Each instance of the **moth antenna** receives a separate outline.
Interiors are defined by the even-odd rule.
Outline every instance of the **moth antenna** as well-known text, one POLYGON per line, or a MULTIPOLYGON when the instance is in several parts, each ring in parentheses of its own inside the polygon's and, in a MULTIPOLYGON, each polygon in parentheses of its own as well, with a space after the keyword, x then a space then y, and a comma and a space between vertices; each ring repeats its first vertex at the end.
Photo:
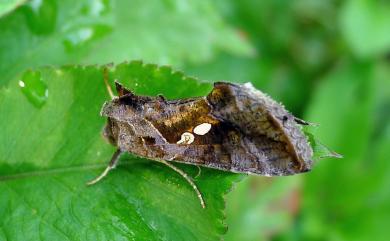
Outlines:
POLYGON ((109 77, 108 72, 108 68, 104 68, 103 72, 103 76, 106 87, 109 94, 112 100, 113 99, 115 98, 115 95, 113 93, 111 86, 110 86, 108 81, 109 77))
MULTIPOLYGON (((197 195, 201 205, 203 209, 206 208, 204 200, 202 195, 198 188, 191 178, 182 170, 170 163, 165 160, 155 160, 157 161, 164 164, 172 169, 182 176, 182 177, 186 179, 186 180, 191 186, 193 188, 197 195)), ((171 159, 172 161, 175 157, 171 159)))
POLYGON ((93 185, 95 184, 104 178, 109 172, 110 171, 115 168, 119 160, 120 155, 123 153, 120 149, 117 149, 117 150, 113 155, 108 165, 104 171, 98 176, 94 179, 86 183, 88 185, 93 185))

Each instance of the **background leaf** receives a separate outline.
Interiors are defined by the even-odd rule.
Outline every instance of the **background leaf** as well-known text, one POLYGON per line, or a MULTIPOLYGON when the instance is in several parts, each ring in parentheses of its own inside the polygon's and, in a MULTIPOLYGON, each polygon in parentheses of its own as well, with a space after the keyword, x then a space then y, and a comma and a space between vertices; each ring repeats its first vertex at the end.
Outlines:
POLYGON ((228 194, 228 211, 227 221, 229 225, 229 231, 225 237, 228 240, 267 240, 276 234, 292 228, 294 224, 294 217, 297 213, 299 208, 301 177, 298 175, 278 178, 260 177, 251 177, 247 178, 239 184, 236 190, 228 194))
POLYGON ((379 88, 389 89, 389 74, 382 64, 374 65, 365 63, 355 62, 351 64, 342 63, 328 76, 318 91, 309 109, 308 117, 314 121, 329 124, 323 125, 313 133, 319 138, 328 140, 330 145, 339 147, 338 151, 344 155, 344 159, 337 159, 330 161, 319 161, 317 172, 306 175, 304 199, 302 209, 300 237, 304 239, 315 239, 321 237, 328 239, 345 239, 364 240, 370 239, 381 240, 387 239, 382 232, 388 219, 377 213, 388 210, 389 206, 385 199, 389 198, 387 191, 381 190, 382 186, 381 181, 389 172, 388 165, 384 162, 382 146, 390 141, 388 134, 388 121, 376 127, 380 129, 375 130, 375 122, 384 118, 388 120, 389 111, 381 112, 375 109, 378 104, 388 102, 388 96, 375 95, 379 88), (342 90, 342 93, 336 93, 335 89, 342 90), (356 221, 363 216, 364 220, 356 221), (352 84, 349 79, 355 80, 352 84))
POLYGON ((77 1, 33 0, 18 9, 12 14, 0 20, 0 72, 4 73, 0 81, 0 85, 4 85, 18 73, 29 67, 74 63, 104 63, 114 62, 118 63, 131 59, 141 59, 157 63, 181 65, 186 61, 197 62, 211 58, 215 49, 222 49, 237 55, 247 55, 252 53, 251 46, 232 29, 224 23, 213 5, 207 2, 189 1, 161 1, 155 0, 145 5, 143 1, 135 0, 131 1, 117 0, 77 1))
POLYGON ((385 51, 390 49, 390 31, 387 30, 390 23, 390 3, 386 1, 350 0, 345 3, 341 13, 340 21, 343 35, 354 53, 361 58, 373 57, 379 55, 385 51))
MULTIPOLYGON (((203 169, 200 176, 195 180, 203 194, 208 209, 202 209, 195 193, 184 179, 168 168, 157 163, 127 155, 121 158, 121 165, 96 186, 88 187, 84 184, 99 174, 107 164, 115 148, 106 143, 101 136, 101 131, 106 119, 99 116, 100 107, 108 97, 103 80, 103 71, 101 67, 89 66, 70 66, 61 68, 45 68, 27 72, 18 84, 17 78, 1 91, 0 100, 1 126, 13 125, 5 129, 0 138, 1 174, 0 190, 3 195, 0 202, 2 219, 0 222, 2 238, 14 240, 59 239, 82 240, 113 240, 126 239, 149 240, 218 240, 226 230, 224 222, 224 194, 229 191, 234 181, 239 179, 240 175, 213 170, 203 169), (43 104, 37 105, 26 93, 32 92, 44 84, 47 88, 47 98, 43 104), (39 82, 33 82, 34 78, 39 78, 39 82)), ((110 74, 132 88, 139 94, 153 94, 156 90, 170 98, 187 96, 204 95, 211 89, 210 85, 184 76, 179 72, 174 72, 168 67, 158 67, 154 65, 145 65, 140 62, 119 65, 112 69, 110 74), (173 93, 172 85, 176 87, 173 93)), ((192 176, 196 176, 197 168, 184 165, 179 165, 192 176)))
POLYGON ((10 12, 26 1, 24 0, 0 0, 0 17, 10 12))

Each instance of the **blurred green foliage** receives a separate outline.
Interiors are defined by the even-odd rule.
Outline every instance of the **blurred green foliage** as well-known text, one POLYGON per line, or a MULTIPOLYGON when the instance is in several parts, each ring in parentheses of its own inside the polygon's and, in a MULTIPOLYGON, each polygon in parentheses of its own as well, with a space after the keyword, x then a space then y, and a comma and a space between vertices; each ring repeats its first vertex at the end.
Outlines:
POLYGON ((326 159, 319 161, 311 172, 298 176, 279 178, 250 177, 240 184, 227 198, 227 219, 229 227, 225 240, 387 240, 390 221, 390 125, 390 5, 389 1, 350 0, 344 1, 286 0, 240 1, 226 0, 204 1, 166 0, 162 1, 118 0, 76 1, 35 0, 15 9, 19 1, 13 1, 14 5, 0 1, 0 54, 0 88, 4 88, 22 72, 28 68, 44 65, 73 64, 96 64, 136 59, 179 67, 202 79, 244 82, 251 81, 257 87, 283 103, 295 114, 320 126, 312 130, 318 139, 343 155, 344 159, 326 159))

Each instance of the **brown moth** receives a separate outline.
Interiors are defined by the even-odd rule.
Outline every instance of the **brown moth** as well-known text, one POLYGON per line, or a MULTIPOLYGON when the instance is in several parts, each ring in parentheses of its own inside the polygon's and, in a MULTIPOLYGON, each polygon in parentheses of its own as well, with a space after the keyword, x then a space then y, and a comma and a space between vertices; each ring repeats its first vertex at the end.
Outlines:
POLYGON ((116 88, 119 96, 104 104, 100 114, 108 118, 108 122, 104 129, 104 135, 110 143, 118 147, 109 165, 103 174, 89 184, 95 183, 107 174, 110 169, 114 168, 119 158, 120 153, 127 152, 164 163, 183 175, 196 191, 203 207, 204 203, 202 196, 190 177, 169 162, 173 161, 238 173, 244 173, 268 176, 276 176, 293 175, 311 170, 313 151, 299 125, 307 125, 308 123, 295 117, 281 105, 248 83, 243 85, 221 82, 215 83, 213 89, 207 96, 175 100, 167 100, 161 96, 153 97, 136 95, 116 81, 116 88))

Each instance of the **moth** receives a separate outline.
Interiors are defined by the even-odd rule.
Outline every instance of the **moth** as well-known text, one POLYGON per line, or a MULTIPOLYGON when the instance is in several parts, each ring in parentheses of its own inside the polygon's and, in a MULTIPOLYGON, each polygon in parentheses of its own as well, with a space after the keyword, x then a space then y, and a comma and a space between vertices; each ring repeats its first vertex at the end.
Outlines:
POLYGON ((169 100, 160 95, 155 97, 136 95, 115 81, 118 96, 103 104, 101 115, 108 118, 103 133, 104 137, 113 145, 118 147, 105 171, 97 178, 87 184, 93 184, 99 181, 112 169, 116 166, 121 153, 127 152, 163 163, 179 173, 188 181, 197 194, 203 209, 205 205, 202 195, 193 181, 186 173, 174 166, 171 162, 177 162, 218 169, 231 172, 270 176, 278 176, 293 175, 311 170, 313 151, 299 125, 310 124, 295 117, 281 105, 262 92, 256 89, 250 84, 235 84, 223 82, 216 82, 213 89, 207 96, 183 99, 169 100))

